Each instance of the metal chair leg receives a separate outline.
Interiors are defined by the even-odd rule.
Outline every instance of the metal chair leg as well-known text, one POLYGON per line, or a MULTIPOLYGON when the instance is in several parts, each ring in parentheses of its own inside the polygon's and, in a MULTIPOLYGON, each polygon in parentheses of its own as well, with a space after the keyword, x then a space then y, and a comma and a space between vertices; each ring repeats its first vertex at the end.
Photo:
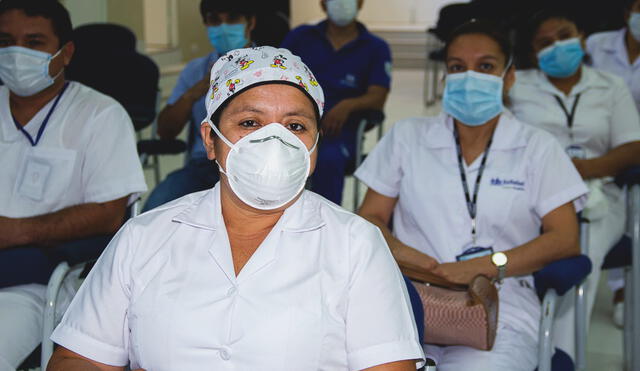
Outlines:
MULTIPOLYGON (((355 169, 358 169, 362 162, 363 153, 362 155, 365 131, 367 123, 367 119, 363 119, 359 124, 357 129, 356 138, 355 161, 355 169)), ((359 183, 358 179, 354 175, 353 196, 353 212, 357 212, 359 204, 359 183)))
POLYGON ((70 269, 69 265, 64 261, 57 266, 52 274, 47 287, 46 294, 46 303, 43 316, 43 326, 41 350, 41 370, 45 370, 53 352, 53 343, 50 338, 55 326, 56 304, 61 286, 63 281, 70 269))
POLYGON ((552 332, 555 315, 557 300, 557 292, 553 289, 549 289, 545 295, 542 304, 542 316, 540 322, 539 338, 538 371, 551 371, 551 361, 553 353, 552 332))
POLYGON ((631 370, 640 370, 640 304, 640 283, 640 245, 640 185, 634 185, 629 188, 627 196, 627 209, 630 220, 630 235, 632 242, 632 264, 631 268, 632 272, 632 279, 626 283, 630 288, 631 295, 626 297, 625 300, 631 299, 630 307, 632 314, 629 326, 631 339, 631 370))
MULTIPOLYGON (((575 316, 575 344, 576 348, 575 353, 575 369, 578 371, 586 371, 586 355, 588 326, 587 315, 587 302, 586 297, 587 283, 586 281, 576 287, 575 298, 575 308, 574 312, 575 316)), ((580 215, 580 242, 582 254, 588 255, 589 245, 589 220, 580 215)))

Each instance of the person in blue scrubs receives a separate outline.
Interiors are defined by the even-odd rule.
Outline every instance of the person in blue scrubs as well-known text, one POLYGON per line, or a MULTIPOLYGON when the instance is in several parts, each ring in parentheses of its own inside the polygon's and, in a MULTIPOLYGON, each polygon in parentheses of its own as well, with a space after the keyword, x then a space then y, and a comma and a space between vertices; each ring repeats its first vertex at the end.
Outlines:
POLYGON ((321 0, 321 6, 327 14, 327 19, 315 25, 303 25, 291 31, 281 46, 300 56, 313 72, 326 95, 325 113, 321 121, 323 136, 319 150, 319 160, 314 174, 311 179, 311 187, 313 191, 336 203, 341 205, 345 171, 349 163, 354 160, 355 150, 357 121, 349 118, 356 112, 371 109, 382 110, 390 88, 391 78, 391 53, 388 44, 380 38, 370 33, 364 25, 356 20, 357 13, 362 6, 363 0, 321 0))
POLYGON ((252 45, 250 35, 256 23, 255 10, 244 1, 242 5, 227 1, 215 0, 201 0, 200 11, 210 41, 214 48, 210 54, 190 61, 181 73, 177 83, 165 106, 158 116, 158 136, 163 139, 172 139, 178 136, 185 126, 189 123, 189 158, 184 167, 169 174, 151 193, 142 211, 149 210, 187 194, 211 188, 218 182, 219 176, 215 166, 207 158, 200 134, 200 123, 206 116, 205 95, 209 87, 209 78, 211 67, 220 56, 231 50, 252 45))

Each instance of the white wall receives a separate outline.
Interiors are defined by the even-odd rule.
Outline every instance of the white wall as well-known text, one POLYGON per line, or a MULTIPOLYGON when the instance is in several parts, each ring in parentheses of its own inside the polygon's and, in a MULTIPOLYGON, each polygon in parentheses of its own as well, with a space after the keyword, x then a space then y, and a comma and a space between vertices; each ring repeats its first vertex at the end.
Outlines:
MULTIPOLYGON (((373 28, 380 27, 410 27, 424 29, 434 25, 441 7, 448 4, 458 2, 468 2, 471 0, 364 0, 364 4, 359 17, 361 21, 373 28)), ((320 5, 320 0, 291 0, 291 16, 292 26, 296 26, 304 23, 311 23, 316 21, 325 17, 320 5)))
POLYGON ((60 2, 67 8, 70 13, 72 23, 74 27, 87 23, 102 22, 107 22, 107 0, 64 0, 60 2))

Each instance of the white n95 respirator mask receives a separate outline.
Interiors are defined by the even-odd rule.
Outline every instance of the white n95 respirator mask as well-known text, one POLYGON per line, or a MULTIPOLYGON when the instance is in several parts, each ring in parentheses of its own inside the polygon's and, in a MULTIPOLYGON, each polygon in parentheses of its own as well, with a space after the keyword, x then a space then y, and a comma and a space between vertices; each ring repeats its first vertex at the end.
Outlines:
POLYGON ((213 130, 231 149, 226 158, 226 170, 218 164, 221 172, 226 175, 232 190, 238 198, 248 205, 256 209, 269 210, 278 208, 283 206, 292 200, 303 190, 310 171, 310 156, 316 148, 318 137, 310 151, 299 138, 279 123, 272 123, 261 128, 240 139, 234 144, 224 137, 216 126, 209 123, 213 130))
POLYGON ((0 48, 0 78, 11 92, 19 96, 32 96, 51 86, 56 78, 62 73, 62 69, 54 78, 49 75, 49 65, 51 60, 61 53, 61 49, 53 55, 45 52, 30 49, 18 46, 0 48))

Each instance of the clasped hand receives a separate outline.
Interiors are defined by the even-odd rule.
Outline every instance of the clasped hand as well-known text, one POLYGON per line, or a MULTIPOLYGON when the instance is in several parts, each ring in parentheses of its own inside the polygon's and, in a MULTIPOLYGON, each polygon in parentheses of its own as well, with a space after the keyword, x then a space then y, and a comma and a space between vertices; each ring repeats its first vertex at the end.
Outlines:
POLYGON ((399 243, 392 248, 393 253, 400 266, 406 271, 426 271, 452 283, 459 284, 469 284, 475 276, 481 273, 481 264, 477 259, 465 261, 449 263, 440 263, 432 257, 406 245, 399 243))

